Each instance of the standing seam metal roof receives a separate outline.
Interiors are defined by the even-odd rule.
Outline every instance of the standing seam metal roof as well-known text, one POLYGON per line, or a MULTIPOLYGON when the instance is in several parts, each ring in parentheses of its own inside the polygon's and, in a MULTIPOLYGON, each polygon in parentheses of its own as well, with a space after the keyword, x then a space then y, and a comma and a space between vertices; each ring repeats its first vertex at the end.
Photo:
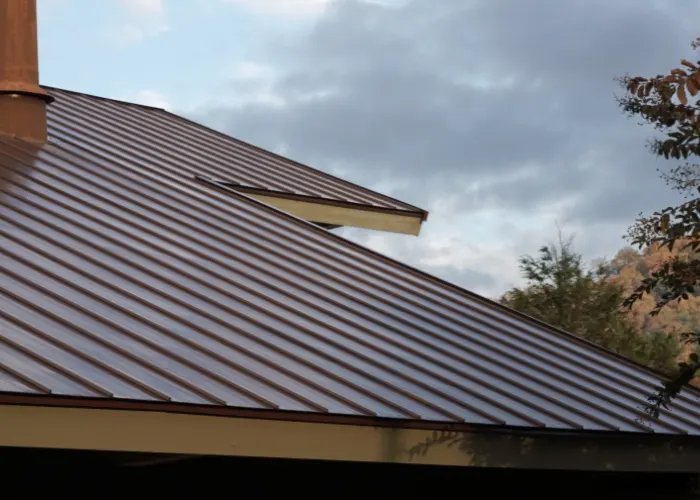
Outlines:
MULTIPOLYGON (((643 423, 642 404, 660 380, 655 374, 581 340, 530 319, 490 301, 377 254, 241 194, 226 194, 197 182, 194 160, 200 156, 199 142, 145 146, 128 128, 117 126, 127 115, 139 115, 132 107, 53 90, 56 100, 50 119, 50 143, 38 148, 18 140, 0 140, 0 392, 23 394, 44 394, 293 411, 311 413, 558 429, 700 434, 700 407, 694 392, 683 393, 660 421, 643 423)), ((171 121, 157 119, 148 125, 154 134, 170 135, 171 121)), ((200 153, 208 158, 208 145, 200 153)))
POLYGON ((427 215, 423 210, 335 177, 217 132, 160 109, 128 104, 57 89, 48 90, 57 101, 48 108, 49 121, 62 129, 64 133, 80 137, 82 141, 110 141, 112 146, 129 144, 121 153, 127 156, 146 152, 153 161, 171 161, 176 158, 174 165, 188 175, 194 173, 237 184, 243 189, 250 189, 309 200, 342 203, 370 209, 395 211, 401 213, 427 215))

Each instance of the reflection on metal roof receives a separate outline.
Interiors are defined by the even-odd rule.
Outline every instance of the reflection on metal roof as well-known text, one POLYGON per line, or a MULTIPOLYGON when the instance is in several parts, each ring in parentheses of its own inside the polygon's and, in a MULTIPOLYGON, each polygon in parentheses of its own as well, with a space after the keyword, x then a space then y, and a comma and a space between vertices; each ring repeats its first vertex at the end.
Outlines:
MULTIPOLYGON (((38 147, 16 140, 0 139, 0 392, 20 394, 47 394, 115 400, 121 399, 298 412, 316 415, 378 416, 398 419, 547 428, 700 434, 700 407, 693 392, 684 393, 658 423, 640 423, 644 402, 659 380, 647 370, 480 297, 395 262, 238 193, 222 193, 194 179, 211 152, 195 140, 143 142, 136 130, 139 116, 149 113, 133 107, 52 91, 58 100, 50 112, 50 144, 38 147)), ((143 119, 141 127, 163 137, 182 133, 180 121, 159 115, 143 119)))

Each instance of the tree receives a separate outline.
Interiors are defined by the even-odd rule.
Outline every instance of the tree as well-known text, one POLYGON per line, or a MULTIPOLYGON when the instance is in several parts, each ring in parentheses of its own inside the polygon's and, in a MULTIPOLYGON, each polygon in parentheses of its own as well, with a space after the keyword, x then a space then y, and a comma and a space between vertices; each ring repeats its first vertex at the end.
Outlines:
MULTIPOLYGON (((668 74, 647 78, 625 76, 619 80, 625 94, 617 100, 624 112, 654 126, 660 135, 649 142, 650 151, 655 155, 681 162, 677 166, 661 174, 667 184, 684 195, 687 200, 676 206, 666 207, 648 216, 641 215, 629 229, 628 238, 641 249, 656 246, 669 249, 669 255, 638 287, 624 302, 629 308, 654 292, 658 297, 650 314, 655 317, 672 302, 686 301, 700 292, 700 166, 697 161, 700 156, 700 64, 682 58, 680 67, 671 70, 668 74), (673 252, 681 245, 683 252, 673 252)), ((694 350, 679 366, 677 374, 660 388, 657 394, 650 397, 650 413, 658 418, 659 407, 667 407, 670 400, 678 394, 684 386, 692 381, 700 368, 700 359, 694 350)), ((682 338, 689 344, 700 345, 700 331, 695 328, 682 333, 682 338)), ((690 44, 696 51, 700 46, 700 37, 690 44)))
MULTIPOLYGON (((665 306, 659 314, 652 316, 650 313, 659 301, 664 290, 653 290, 637 301, 629 308, 629 318, 635 328, 640 332, 672 334, 678 336, 687 331, 700 330, 700 296, 689 295, 688 300, 674 301, 665 306)), ((671 257, 684 253, 684 245, 680 244, 671 252, 668 248, 655 245, 646 248, 641 252, 629 247, 620 250, 610 263, 614 274, 611 278, 612 281, 622 286, 627 296, 635 291, 642 283, 646 279, 666 261, 671 257)), ((685 355, 693 352, 695 346, 686 345, 684 349, 685 355)))
POLYGON ((572 249, 572 240, 563 241, 560 237, 559 245, 542 246, 538 257, 526 256, 520 258, 520 269, 528 284, 523 288, 514 288, 504 294, 500 301, 505 305, 586 339, 659 371, 667 373, 672 369, 680 347, 673 337, 657 333, 638 333, 625 311, 621 307, 625 294, 624 286, 612 280, 613 267, 608 262, 602 262, 593 270, 586 269, 582 262, 582 257, 572 249))

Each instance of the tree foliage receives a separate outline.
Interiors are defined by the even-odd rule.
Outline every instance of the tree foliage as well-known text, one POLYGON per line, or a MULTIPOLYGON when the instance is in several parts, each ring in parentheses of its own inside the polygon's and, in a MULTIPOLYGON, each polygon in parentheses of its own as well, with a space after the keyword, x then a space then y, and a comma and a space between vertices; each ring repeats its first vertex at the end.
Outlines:
POLYGON ((566 241, 560 240, 558 245, 542 246, 537 257, 525 256, 520 259, 520 269, 526 281, 526 287, 510 289, 500 300, 503 304, 595 343, 657 370, 668 373, 673 369, 679 346, 676 338, 657 331, 644 331, 635 327, 628 312, 621 307, 626 292, 624 284, 612 279, 616 271, 612 263, 602 262, 594 269, 587 269, 580 255, 573 250, 571 240, 566 241))
MULTIPOLYGON (((657 299, 651 315, 659 315, 670 303, 690 300, 700 289, 700 167, 698 160, 700 153, 700 61, 696 63, 683 58, 679 66, 668 73, 651 77, 627 76, 619 80, 625 94, 617 100, 624 111, 654 126, 658 135, 649 143, 652 154, 681 163, 662 175, 668 184, 686 197, 686 201, 676 206, 665 207, 649 216, 640 216, 630 229, 628 235, 631 242, 641 248, 659 246, 670 250, 669 257, 648 275, 624 302, 629 309, 650 294, 655 294, 657 299), (673 252, 680 244, 683 252, 673 252)), ((661 388, 653 400, 656 410, 652 409, 652 414, 658 416, 658 407, 667 406, 671 399, 678 394, 683 386, 692 380, 700 367, 700 361, 693 351, 680 365, 677 376, 661 388)), ((696 328, 682 333, 683 339, 696 346, 700 340, 700 332, 696 328)), ((691 43, 694 50, 700 48, 700 38, 691 43)))
MULTIPOLYGON (((689 331, 700 330, 700 296, 691 293, 688 300, 676 301, 671 302, 661 309, 659 313, 652 315, 658 304, 662 299, 665 290, 656 288, 652 290, 634 303, 628 310, 628 317, 635 329, 640 332, 649 333, 659 333, 678 336, 689 331)), ((680 244, 673 251, 659 245, 644 248, 640 251, 630 247, 625 248, 619 251, 609 264, 613 274, 610 280, 622 286, 626 297, 632 293, 661 266, 672 257, 693 258, 683 249, 685 245, 680 244)), ((688 345, 683 349, 688 354, 693 351, 693 346, 688 345)))

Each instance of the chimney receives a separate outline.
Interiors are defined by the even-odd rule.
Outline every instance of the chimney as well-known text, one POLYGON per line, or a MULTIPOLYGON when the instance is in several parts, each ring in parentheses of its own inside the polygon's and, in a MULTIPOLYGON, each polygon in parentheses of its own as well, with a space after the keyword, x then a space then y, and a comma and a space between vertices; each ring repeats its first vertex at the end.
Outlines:
POLYGON ((36 0, 0 0, 0 134, 12 136, 35 142, 47 143, 47 130, 46 107, 53 99, 39 86, 38 63, 37 16, 36 0))

